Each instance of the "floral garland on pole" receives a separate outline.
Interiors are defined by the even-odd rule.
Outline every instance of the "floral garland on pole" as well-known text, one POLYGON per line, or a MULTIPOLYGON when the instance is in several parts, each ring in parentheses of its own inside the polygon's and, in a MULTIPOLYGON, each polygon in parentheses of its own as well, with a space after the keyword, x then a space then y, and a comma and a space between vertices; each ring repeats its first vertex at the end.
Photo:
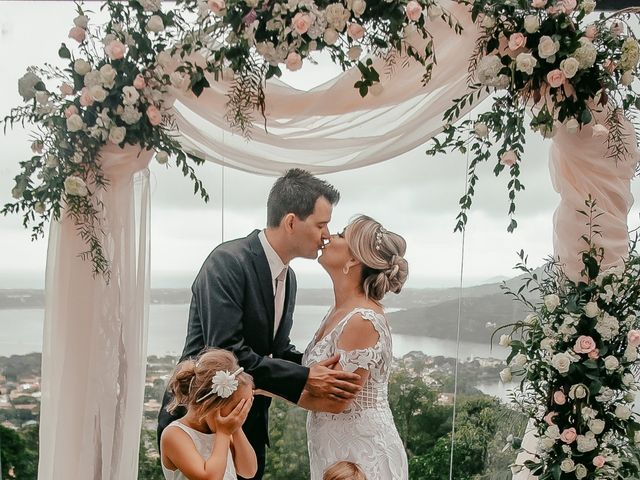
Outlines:
MULTIPOLYGON (((637 238, 631 245, 630 254, 623 265, 602 271, 601 267, 604 251, 594 245, 594 237, 599 236, 595 201, 586 201, 589 233, 583 237, 588 247, 582 254, 584 268, 582 281, 567 279, 561 265, 553 260, 546 265, 542 279, 527 266, 525 254, 520 252, 521 262, 515 267, 525 273, 526 283, 516 292, 506 289, 508 293, 533 311, 525 320, 503 327, 512 331, 500 337, 500 345, 512 348, 506 362, 510 365, 499 374, 503 382, 512 381, 512 374, 523 377, 519 386, 511 391, 516 404, 533 419, 538 439, 537 452, 530 452, 537 459, 525 461, 525 466, 541 480, 592 479, 621 479, 638 478, 639 468, 637 446, 640 442, 640 422, 633 409, 635 394, 640 388, 635 375, 638 371, 638 349, 640 342, 638 315, 640 307, 640 258, 636 252, 637 238), (535 305, 522 293, 525 289, 541 297, 541 304, 535 305)), ((512 470, 522 469, 522 465, 513 465, 512 470)))
POLYGON ((268 0, 178 0, 170 10, 163 10, 161 0, 108 0, 100 7, 110 18, 104 25, 94 25, 80 3, 68 37, 78 44, 74 49, 63 43, 57 52, 67 67, 30 67, 17 85, 25 104, 12 110, 4 120, 4 128, 30 123, 36 126, 31 147, 34 155, 21 163, 12 193, 16 201, 3 206, 1 214, 22 213, 25 227, 32 225, 32 239, 42 236, 47 220, 60 218, 63 206, 73 219, 88 249, 81 254, 92 262, 94 274, 108 276, 110 266, 100 241, 102 207, 95 199, 95 192, 109 187, 97 156, 104 145, 137 145, 156 152, 156 160, 165 164, 172 156, 184 175, 193 180, 195 190, 206 202, 209 197, 190 163, 201 164, 204 160, 184 150, 175 138, 176 129, 169 111, 171 89, 198 96, 209 86, 206 74, 231 80, 227 117, 230 125, 249 135, 256 110, 264 115, 264 86, 267 78, 282 75, 281 64, 292 71, 313 60, 314 52, 328 51, 334 61, 346 69, 357 65, 362 77, 354 86, 363 97, 379 82, 379 74, 364 53, 382 55, 387 69, 392 70, 399 53, 415 59, 426 67, 422 82, 428 82, 435 57, 427 26, 432 19, 443 18, 457 33, 462 30, 453 17, 434 0, 289 0, 285 3, 268 0), (404 40, 416 34, 427 41, 421 52, 404 40))
POLYGON ((524 151, 526 126, 525 115, 530 114, 529 127, 546 138, 553 137, 560 124, 573 134, 589 123, 593 128, 593 136, 601 136, 607 143, 610 157, 615 161, 625 158, 627 151, 624 141, 623 127, 624 117, 631 118, 640 105, 640 96, 634 84, 640 59, 640 47, 629 26, 629 19, 638 9, 623 10, 608 17, 602 14, 592 22, 587 15, 595 10, 596 0, 553 0, 475 0, 472 14, 481 31, 469 69, 469 92, 456 100, 444 116, 445 130, 432 141, 428 154, 470 150, 472 157, 468 170, 468 188, 460 203, 461 208, 455 230, 462 230, 466 225, 478 177, 477 170, 479 164, 494 158, 493 146, 498 145, 494 172, 497 177, 505 168, 509 175, 508 190, 510 223, 507 230, 511 232, 518 226, 514 217, 516 194, 525 188, 519 179, 521 157, 524 151), (472 120, 458 121, 462 108, 477 101, 483 93, 493 94, 491 109, 472 120), (595 124, 593 112, 602 108, 608 112, 605 124, 595 124))

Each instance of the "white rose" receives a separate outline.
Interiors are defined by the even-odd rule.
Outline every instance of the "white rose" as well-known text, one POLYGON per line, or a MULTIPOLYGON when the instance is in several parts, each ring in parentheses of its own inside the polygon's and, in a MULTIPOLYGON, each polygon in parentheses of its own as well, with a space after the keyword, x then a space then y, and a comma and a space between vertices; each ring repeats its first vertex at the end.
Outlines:
POLYGON ((633 347, 627 347, 624 354, 624 359, 628 362, 633 362, 637 360, 638 356, 637 348, 633 347))
POLYGON ((590 318, 593 318, 597 316, 600 312, 600 310, 596 302, 588 302, 584 307, 584 311, 586 316, 590 318))
POLYGON ((554 313, 552 312, 559 306, 560 302, 559 296, 556 294, 549 294, 544 297, 544 304, 547 309, 549 313, 554 313))
POLYGON ((617 358, 613 356, 610 355, 605 358, 604 361, 605 368, 610 372, 616 370, 619 366, 619 362, 617 358))
POLYGON ((66 120, 67 128, 70 132, 76 132, 82 130, 85 126, 85 125, 81 117, 77 114, 73 114, 66 120))
POLYGON ((142 113, 135 107, 130 105, 126 105, 123 110, 120 116, 123 121, 129 125, 133 125, 139 121, 142 115, 142 113))
POLYGON ((189 88, 190 84, 190 77, 188 74, 176 71, 170 75, 170 80, 172 85, 177 89, 181 91, 185 91, 189 88))
POLYGON ((133 105, 137 102, 139 98, 139 94, 136 88, 132 86, 124 86, 122 92, 122 99, 124 105, 133 105))
POLYGON ((109 131, 109 141, 115 144, 120 144, 124 139, 126 135, 126 128, 124 127, 119 127, 113 126, 109 131))
POLYGON ((75 176, 70 176, 65 179, 64 184, 65 194, 70 195, 83 197, 88 194, 88 190, 86 184, 82 178, 75 176))
POLYGON ((337 42, 339 35, 337 31, 335 29, 331 28, 327 28, 324 32, 323 37, 324 42, 328 45, 333 45, 337 42))
POLYGON ((443 15, 443 11, 439 4, 431 4, 427 9, 427 14, 430 19, 434 20, 442 16, 443 15))
POLYGON ((146 26, 146 29, 151 32, 157 33, 162 32, 165 28, 162 18, 158 15, 152 15, 149 19, 146 26))
POLYGON ((593 12, 595 9, 596 5, 596 1, 594 0, 583 0, 581 3, 581 7, 584 12, 588 14, 593 12))
POLYGON ((561 470, 566 473, 573 472, 575 469, 575 465, 572 459, 568 458, 566 458, 561 462, 560 466, 561 470))
POLYGON ((579 130, 580 125, 578 121, 574 118, 570 118, 572 119, 567 120, 565 124, 566 129, 568 133, 574 134, 578 132, 579 130))
POLYGON ((623 375, 622 381, 624 385, 628 387, 632 385, 634 383, 635 379, 634 375, 630 373, 627 373, 623 375))
POLYGON ((89 93, 94 100, 98 102, 102 102, 106 99, 107 95, 107 91, 103 89, 100 85, 94 85, 89 89, 89 93))
POLYGON ((545 432, 545 436, 551 439, 556 440, 560 438, 560 431, 558 425, 553 424, 555 425, 550 425, 545 432))
POLYGON ((167 152, 163 151, 158 151, 155 156, 156 160, 159 164, 163 165, 167 163, 169 159, 169 155, 167 152))
POLYGON ((580 68, 583 69, 593 66, 596 60, 597 56, 597 51, 594 45, 586 38, 582 37, 580 40, 581 46, 573 53, 573 57, 577 59, 580 65, 580 68))
POLYGON ((552 357, 551 364, 559 373, 568 373, 571 363, 571 358, 565 353, 557 353, 552 357))
POLYGON ((171 64, 172 58, 171 53, 168 51, 162 51, 157 55, 156 60, 159 65, 165 68, 171 64))
POLYGON ((352 6, 352 10, 355 16, 359 17, 363 14, 366 9, 366 4, 365 0, 354 0, 352 6))
POLYGON ((579 452, 583 453, 592 451, 598 447, 598 443, 594 436, 593 432, 588 432, 584 435, 577 435, 577 448, 579 452))
POLYGON ((591 419, 593 420, 589 420, 588 424, 590 431, 597 435, 601 434, 604 430, 605 426, 605 422, 603 420, 599 419, 591 419))
POLYGON ((86 30, 88 26, 88 24, 89 18, 85 15, 80 15, 73 19, 73 21, 75 26, 79 27, 86 30))
POLYGON ((578 480, 585 478, 588 474, 587 468, 582 464, 577 464, 575 470, 575 475, 578 480))
POLYGON ((474 126, 474 133, 480 138, 486 138, 488 135, 488 129, 487 125, 483 122, 476 122, 474 126))
POLYGON ((511 364, 518 367, 523 367, 527 362, 527 356, 521 353, 519 353, 513 357, 511 361, 511 364))
POLYGON ((631 417, 632 413, 631 409, 627 406, 625 405, 618 405, 615 410, 615 416, 621 419, 621 420, 627 420, 631 417))
POLYGON ((482 18, 481 26, 484 28, 488 29, 492 29, 495 25, 496 23, 494 17, 493 17, 489 15, 485 15, 483 19, 482 18))
POLYGON ((109 64, 105 64, 99 69, 101 81, 104 86, 109 89, 113 87, 117 73, 117 71, 109 64))
POLYGON ((555 342, 553 339, 549 338, 545 338, 541 340, 540 345, 541 349, 542 349, 551 353, 553 352, 554 348, 553 349, 555 342))
POLYGON ((481 58, 477 66, 477 76, 480 83, 487 85, 495 81, 500 71, 503 67, 501 60, 497 55, 492 54, 481 58))
POLYGON ((516 58, 516 70, 526 73, 530 76, 532 74, 534 69, 537 64, 537 60, 531 53, 527 53, 521 52, 516 58))
POLYGON ((628 86, 632 84, 635 79, 635 77, 632 72, 633 71, 625 71, 622 76, 621 79, 621 84, 624 86, 628 86))
POLYGON ((512 339, 510 335, 501 335, 499 342, 499 345, 503 347, 509 347, 511 344, 512 339))
POLYGON ((547 451, 552 449, 556 443, 554 439, 545 436, 545 437, 541 438, 539 442, 539 446, 543 451, 547 451))
POLYGON ((509 383, 512 379, 512 374, 511 369, 507 367, 500 372, 500 378, 503 383, 509 383))
POLYGON ((58 166, 59 165, 59 161, 57 157, 51 154, 47 154, 45 157, 45 165, 48 167, 53 168, 58 166))
POLYGON ((538 322, 538 318, 536 314, 535 313, 531 313, 527 315, 523 321, 524 324, 528 326, 532 326, 536 324, 538 322))
POLYGON ((586 388, 583 384, 578 384, 572 386, 569 392, 569 397, 573 399, 581 399, 586 397, 588 393, 587 389, 586 388))
POLYGON ((78 74, 82 76, 83 76, 90 72, 92 68, 91 67, 90 63, 83 59, 77 59, 74 63, 74 71, 78 74))
POLYGON ((537 15, 527 15, 524 19, 524 27, 527 33, 531 34, 536 32, 539 30, 540 24, 539 20, 537 15))
POLYGON ((554 55, 558 52, 559 48, 559 42, 554 40, 550 37, 545 35, 541 37, 539 42, 538 49, 538 53, 541 58, 545 59, 550 57, 554 55))
POLYGON ((564 59, 560 64, 560 68, 565 75, 566 78, 570 78, 574 77, 577 72, 579 68, 579 64, 578 60, 572 57, 564 59))

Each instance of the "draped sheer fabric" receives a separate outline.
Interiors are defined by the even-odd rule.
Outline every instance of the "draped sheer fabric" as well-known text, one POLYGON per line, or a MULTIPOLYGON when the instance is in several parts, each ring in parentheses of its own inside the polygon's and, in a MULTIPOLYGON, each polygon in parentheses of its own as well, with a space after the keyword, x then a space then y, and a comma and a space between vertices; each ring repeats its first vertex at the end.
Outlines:
MULTIPOLYGON (((149 290, 148 276, 149 266, 149 197, 147 164, 152 154, 134 147, 122 149, 107 147, 101 152, 103 168, 111 182, 107 190, 97 193, 104 206, 104 242, 113 272, 108 286, 101 278, 93 278, 89 263, 77 256, 86 249, 72 221, 63 214, 61 221, 52 223, 47 264, 45 325, 44 329, 39 478, 94 478, 113 479, 136 478, 145 373, 149 290)), ((447 0, 443 5, 452 11, 464 28, 463 35, 456 35, 441 21, 433 21, 432 28, 438 61, 430 82, 424 87, 420 81, 425 68, 411 60, 405 68, 400 60, 393 76, 381 75, 382 92, 362 99, 353 85, 359 78, 358 71, 349 71, 309 92, 298 91, 276 80, 267 82, 266 126, 257 115, 251 142, 231 131, 225 118, 228 83, 210 80, 212 87, 197 98, 174 91, 173 113, 183 147, 208 160, 256 174, 279 175, 287 168, 300 167, 319 174, 357 168, 392 159, 425 143, 443 130, 442 115, 454 99, 462 95, 467 89, 467 67, 478 33, 465 6, 447 0)), ((561 130, 553 142, 552 162, 553 182, 563 199, 554 219, 556 253, 574 269, 571 258, 579 249, 580 221, 571 213, 582 206, 587 193, 592 193, 607 212, 606 241, 612 263, 624 256, 627 246, 626 214, 631 204, 630 186, 631 164, 614 165, 602 147, 603 139, 591 139, 589 129, 574 137, 561 130)), ((635 136, 628 137, 636 159, 635 136)), ((386 71, 380 60, 374 60, 380 72, 386 71)))

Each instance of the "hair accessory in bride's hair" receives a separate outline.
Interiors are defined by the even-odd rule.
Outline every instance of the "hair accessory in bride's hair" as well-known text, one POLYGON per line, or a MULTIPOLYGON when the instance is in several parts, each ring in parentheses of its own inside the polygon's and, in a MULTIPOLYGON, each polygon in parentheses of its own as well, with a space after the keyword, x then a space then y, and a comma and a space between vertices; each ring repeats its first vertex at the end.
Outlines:
POLYGON ((216 395, 222 398, 227 398, 233 394, 237 390, 238 386, 237 375, 245 370, 241 367, 231 374, 227 371, 219 371, 212 377, 211 386, 211 390, 206 394, 195 401, 198 403, 213 395, 216 395))
POLYGON ((380 227, 376 233, 375 250, 380 250, 381 247, 383 234, 387 233, 387 232, 382 226, 378 226, 380 227))

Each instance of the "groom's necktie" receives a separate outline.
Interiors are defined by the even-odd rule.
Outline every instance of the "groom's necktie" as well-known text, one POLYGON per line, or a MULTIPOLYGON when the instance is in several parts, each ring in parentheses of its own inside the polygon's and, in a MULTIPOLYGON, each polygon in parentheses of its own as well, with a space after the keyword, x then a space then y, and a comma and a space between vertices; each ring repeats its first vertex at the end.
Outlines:
POLYGON ((274 329, 273 333, 275 338, 275 336, 279 327, 284 307, 285 293, 285 286, 287 270, 286 266, 275 279, 276 285, 274 296, 274 329))

